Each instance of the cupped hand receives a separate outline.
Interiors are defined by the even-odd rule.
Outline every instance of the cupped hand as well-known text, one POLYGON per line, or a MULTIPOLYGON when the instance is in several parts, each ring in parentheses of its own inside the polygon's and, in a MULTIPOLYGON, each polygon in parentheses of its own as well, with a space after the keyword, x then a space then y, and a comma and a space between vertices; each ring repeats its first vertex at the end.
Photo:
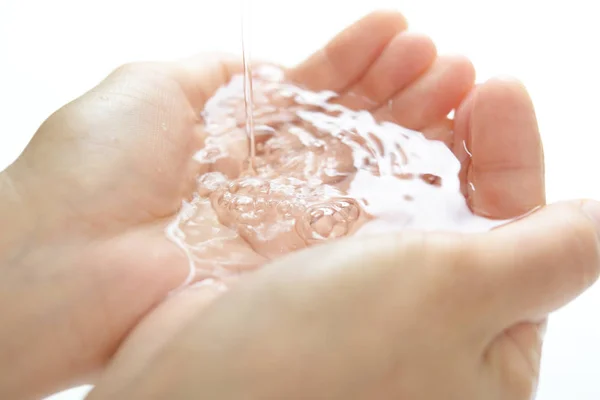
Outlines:
MULTIPOLYGON (((461 181, 468 203, 476 213, 493 218, 513 218, 529 212, 545 203, 543 154, 533 106, 524 87, 514 80, 494 79, 474 87, 474 71, 469 61, 461 57, 438 57, 432 41, 426 37, 405 32, 406 22, 400 15, 391 13, 374 13, 343 32, 325 47, 288 74, 292 79, 309 84, 309 88, 336 90, 340 95, 337 101, 352 108, 370 109, 380 120, 389 120, 422 132, 429 138, 443 140, 463 163, 461 181), (454 119, 447 118, 450 110, 456 110, 454 119)), ((132 376, 144 380, 148 374, 159 381, 156 371, 163 371, 161 364, 171 357, 178 359, 178 332, 199 333, 187 323, 194 325, 206 318, 200 311, 220 293, 218 288, 207 285, 183 292, 171 299, 139 326, 119 354, 96 394, 101 398, 108 393, 117 393, 132 382, 132 376)), ((527 398, 537 385, 545 311, 532 318, 514 316, 512 323, 497 326, 492 341, 483 352, 480 347, 473 359, 486 359, 480 373, 487 375, 492 386, 481 385, 481 390, 489 390, 500 398, 527 398)), ((543 243, 560 242, 563 232, 555 228, 542 237, 540 230, 526 240, 532 244, 530 256, 507 243, 480 247, 469 239, 459 238, 460 246, 478 260, 476 267, 486 271, 501 264, 515 274, 512 284, 496 293, 497 301, 512 300, 513 292, 526 291, 518 283, 536 268, 536 274, 549 274, 551 280, 560 278, 541 261, 534 262, 534 257, 553 257, 543 243), (530 270, 518 258, 528 256, 530 270)), ((447 283, 462 282, 456 289, 478 296, 481 276, 452 268, 453 262, 447 262, 448 247, 437 242, 437 237, 426 239, 427 247, 414 246, 415 238, 397 238, 399 246, 413 253, 409 263, 400 257, 396 266, 411 265, 403 273, 411 274, 425 261, 413 255, 428 254, 439 264, 439 270, 448 270, 447 283)), ((559 246, 565 257, 554 266, 567 268, 573 266, 595 268, 594 253, 577 258, 577 239, 571 245, 559 246)), ((186 374, 196 368, 210 368, 213 361, 191 355, 188 359, 194 368, 174 367, 166 376, 165 393, 181 383, 174 374, 186 374)), ((330 294, 315 301, 314 310, 324 308, 337 296, 334 290, 343 288, 323 278, 322 287, 335 286, 330 294)), ((439 355, 417 354, 414 361, 396 360, 407 365, 431 365, 439 355)), ((283 266, 278 263, 268 268, 294 269, 312 265, 306 257, 283 266)), ((230 354, 228 361, 252 369, 257 366, 240 354, 230 354)), ((281 392, 274 396, 289 398, 320 395, 299 390, 295 393, 281 392)), ((437 370, 460 370, 460 360, 448 357, 449 364, 437 370)), ((204 345, 191 338, 180 346, 191 351, 204 345)), ((279 375, 272 370, 273 377, 256 378, 256 386, 278 380, 279 375)), ((367 253, 356 259, 371 267, 377 257, 367 253)), ((249 347, 255 339, 259 347, 272 337, 266 333, 262 338, 248 337, 249 347)), ((312 263, 327 271, 328 266, 313 252, 312 263)), ((280 358, 294 360, 297 354, 293 351, 281 350, 280 358)), ((398 308, 417 306, 421 298, 417 295, 398 308)), ((433 303, 443 312, 445 299, 434 294, 433 303)), ((312 288, 298 283, 295 293, 311 293, 312 288)), ((337 252, 350 251, 353 242, 349 241, 338 246, 337 252)), ((343 311, 337 309, 328 316, 326 308, 321 317, 335 319, 343 311)), ((535 221, 522 225, 523 233, 543 219, 537 215, 535 221)), ((364 321, 353 320, 347 331, 360 329, 364 321)), ((301 371, 308 380, 324 371, 301 371)), ((184 393, 205 394, 200 387, 188 388, 184 393)), ((353 350, 346 349, 348 364, 355 363, 353 350)), ((348 262, 348 275, 354 274, 351 266, 361 262, 348 262)), ((501 318, 492 310, 487 310, 490 319, 501 318)), ((477 327, 477 318, 462 325, 477 327)), ((417 378, 424 387, 431 386, 423 381, 427 374, 417 378)), ((419 383, 410 388, 421 396, 419 383)), ((320 365, 320 360, 311 360, 307 365, 320 365)), ((295 276, 285 278, 285 282, 295 282, 295 276)), ((453 327, 447 327, 447 334, 454 335, 453 327)), ((362 376, 367 368, 353 371, 362 376)), ((299 324, 312 324, 299 317, 299 324)), ((456 384, 453 377, 447 380, 447 384, 456 384)), ((428 291, 430 287, 425 282, 422 291, 428 291)), ((411 280, 402 274, 398 280, 411 280)), ((551 218, 559 218, 564 209, 551 218)), ((469 379, 481 379, 474 373, 469 379)), ((490 239, 486 236, 480 236, 483 242, 490 239)), ((340 260, 336 267, 345 268, 340 260)), ((241 325, 237 332, 246 332, 241 325)), ((216 381, 220 371, 217 363, 216 381)), ((450 298, 458 293, 446 294, 450 298)), ((387 291, 379 288, 384 296, 387 291)))
POLYGON ((477 214, 496 219, 514 218, 545 204, 543 151, 534 109, 526 89, 516 79, 494 78, 475 86, 475 69, 466 57, 438 55, 433 41, 428 37, 407 31, 407 22, 400 14, 376 11, 343 32, 290 73, 291 78, 308 83, 313 90, 329 89, 340 93, 338 102, 352 108, 370 110, 378 120, 387 120, 420 132, 430 139, 444 141, 463 164, 461 180, 469 205, 477 214), (454 118, 448 118, 453 110, 454 118))
MULTIPOLYGON (((3 208, 7 221, 20 226, 0 241, 3 258, 0 305, 4 319, 0 329, 3 360, 14 360, 12 372, 2 375, 0 389, 11 395, 24 388, 34 396, 89 377, 106 362, 136 323, 171 291, 184 281, 189 271, 187 258, 177 247, 165 239, 164 228, 194 188, 198 165, 191 158, 202 145, 203 128, 199 113, 212 93, 240 69, 239 60, 217 55, 199 57, 179 63, 143 63, 123 66, 92 90, 55 113, 41 127, 21 157, 2 175, 1 184, 9 194, 3 208)), ((370 108, 379 119, 388 119, 446 141, 465 162, 464 185, 472 208, 498 219, 515 216, 543 203, 543 168, 540 143, 531 103, 520 84, 495 80, 473 88, 474 69, 465 58, 438 56, 430 39, 406 32, 406 20, 397 13, 379 12, 360 20, 299 66, 287 72, 289 77, 314 89, 330 89, 341 93, 339 101, 352 107, 370 108), (457 108, 455 122, 446 117, 450 111, 457 108), (474 157, 464 158, 463 142, 474 157)))
MULTIPOLYGON (((380 120, 389 120, 422 132, 429 138, 443 140, 463 163, 461 178, 463 189, 469 204, 476 213, 499 219, 518 217, 544 204, 544 169, 542 148, 533 107, 525 88, 514 80, 494 79, 473 87, 474 71, 469 61, 461 57, 438 56, 430 38, 406 32, 406 20, 396 13, 374 13, 340 34, 325 47, 288 74, 290 78, 308 85, 312 90, 327 89, 339 92, 338 102, 352 108, 370 109, 380 120), (454 119, 447 118, 451 110, 456 110, 454 119)), ((159 377, 153 374, 169 356, 177 359, 178 331, 199 332, 186 325, 192 320, 192 326, 204 319, 201 310, 220 293, 219 288, 206 285, 182 293, 171 299, 139 326, 119 354, 96 394, 117 393, 131 382, 132 376, 145 380, 147 372, 159 381, 159 377)), ((543 324, 531 323, 525 316, 497 330, 485 356, 490 368, 482 370, 498 374, 494 393, 516 393, 523 398, 534 389, 539 368, 543 324)), ((415 238, 397 238, 399 246, 411 250, 411 262, 397 262, 400 266, 408 264, 418 270, 423 261, 413 254, 428 254, 437 261, 440 270, 448 269, 448 284, 466 279, 460 290, 476 294, 482 289, 475 284, 483 277, 452 268, 453 262, 445 263, 449 247, 439 245, 435 236, 424 251, 420 244, 414 249, 415 238)), ((524 262, 515 262, 518 252, 501 252, 499 241, 493 256, 485 256, 490 247, 478 247, 468 239, 460 238, 460 247, 473 253, 483 271, 503 263, 515 275, 524 262)), ((569 250, 575 257, 578 244, 560 246, 565 255, 563 268, 574 264, 595 267, 593 256, 568 259, 569 250)), ((535 242, 534 235, 527 240, 532 243, 531 258, 551 256, 543 245, 535 242)), ((280 262, 269 268, 288 270, 311 264, 306 257, 283 266, 280 262)), ((165 379, 170 383, 181 384, 173 375, 189 373, 186 366, 174 367, 165 379)), ((544 243, 561 240, 560 228, 539 237, 544 243)), ((314 310, 324 308, 337 294, 333 292, 314 302, 314 310)), ((237 352, 228 362, 243 364, 250 370, 256 366, 237 352)), ((196 367, 211 369, 211 361, 190 356, 188 360, 196 367)), ((511 299, 511 291, 519 291, 523 287, 518 285, 497 293, 498 299, 511 299)), ((190 350, 204 345, 189 338, 181 347, 190 350)), ((534 265, 540 274, 554 274, 541 261, 534 265)), ((266 334, 261 338, 248 337, 248 343, 256 341, 258 347, 272 337, 266 334)), ((426 365, 437 358, 421 354, 416 362, 426 365)), ((371 268, 373 255, 367 253, 358 258, 371 268)), ((313 253, 313 263, 326 271, 328 266, 313 253)), ((348 241, 335 249, 340 252, 351 250, 352 242, 348 241)), ((299 284, 293 291, 311 293, 312 288, 299 284)), ((282 351, 281 358, 294 360, 295 353, 282 351)), ((445 299, 435 296, 436 305, 443 311, 445 299)), ((348 332, 359 328, 364 322, 354 320, 348 332)), ((409 306, 419 305, 420 296, 407 300, 409 306)), ((340 309, 328 316, 325 309, 321 318, 335 319, 340 309)), ((322 286, 341 288, 323 278, 322 286)), ((533 320, 542 322, 546 315, 540 312, 533 320)), ((348 363, 353 364, 353 352, 348 350, 348 363)), ((277 381, 278 375, 274 372, 274 378, 264 377, 268 382, 277 381)), ((287 392, 277 394, 286 398, 295 398, 287 392)), ((536 223, 521 225, 524 232, 536 223)), ((360 264, 349 262, 348 275, 354 274, 350 266, 360 264)), ((526 269, 513 283, 529 274, 526 269)), ((295 395, 302 397, 308 393, 300 390, 295 395)), ((284 278, 288 282, 295 282, 295 276, 284 278)), ((311 324, 299 317, 299 324, 311 324)), ((448 368, 460 368, 458 361, 448 368)), ((477 327, 476 320, 465 325, 477 327)), ((498 316, 489 310, 491 320, 498 316)), ((422 289, 426 292, 429 288, 425 283, 422 289)), ((240 325, 238 332, 246 332, 240 325)), ((344 262, 335 265, 341 269, 344 262)), ((198 393, 207 393, 196 387, 198 393)), ((316 361, 308 365, 321 365, 316 361)), ((387 291, 380 288, 383 296, 387 291)))
MULTIPOLYGON (((122 348, 89 399, 325 399, 530 400, 536 386, 540 356, 534 346, 520 347, 522 322, 541 320, 582 292, 597 279, 600 268, 600 203, 589 202, 553 205, 497 230, 481 234, 429 234, 407 233, 383 236, 353 237, 288 255, 256 272, 204 308, 205 292, 193 288, 171 298, 140 324, 122 348), (182 323, 172 332, 164 332, 164 321, 175 312, 182 323), (514 331, 514 341, 506 340, 506 331, 514 331), (165 333, 172 336, 164 343, 165 333)), ((542 333, 535 330, 527 340, 535 342, 542 333)))

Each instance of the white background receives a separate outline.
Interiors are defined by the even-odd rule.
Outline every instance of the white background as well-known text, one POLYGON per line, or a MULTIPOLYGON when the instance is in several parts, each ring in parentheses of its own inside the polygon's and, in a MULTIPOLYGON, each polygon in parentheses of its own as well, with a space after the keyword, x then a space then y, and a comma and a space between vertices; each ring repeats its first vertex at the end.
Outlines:
MULTIPOLYGON (((600 86, 600 59, 598 55, 600 32, 593 0, 421 0, 399 1, 371 0, 362 2, 335 0, 253 0, 253 55, 293 64, 324 43, 333 33, 375 8, 395 8, 405 13, 412 23, 412 29, 430 34, 436 40, 440 52, 462 53, 471 57, 477 67, 479 82, 498 74, 511 74, 523 80, 531 92, 537 109, 547 157, 547 188, 550 202, 580 196, 600 199, 600 181, 595 174, 600 171, 598 114, 600 86)), ((42 121, 53 111, 91 87, 117 66, 127 61, 180 58, 205 50, 240 51, 239 0, 174 0, 155 2, 136 0, 107 0, 94 2, 77 0, 0 0, 0 170, 16 158, 42 121)), ((600 356, 600 285, 554 315, 547 337, 539 396, 540 400, 596 400, 600 399, 599 370, 595 367, 600 356)), ((75 392, 60 399, 79 399, 82 395, 75 392)))

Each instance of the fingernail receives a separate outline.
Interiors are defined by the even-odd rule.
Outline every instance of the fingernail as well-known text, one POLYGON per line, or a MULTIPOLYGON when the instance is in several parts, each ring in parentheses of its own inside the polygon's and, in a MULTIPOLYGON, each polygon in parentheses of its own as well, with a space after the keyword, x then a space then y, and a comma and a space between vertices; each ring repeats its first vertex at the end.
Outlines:
POLYGON ((600 205, 597 201, 591 200, 583 200, 580 205, 581 208, 593 222, 595 224, 598 235, 600 238, 600 205))

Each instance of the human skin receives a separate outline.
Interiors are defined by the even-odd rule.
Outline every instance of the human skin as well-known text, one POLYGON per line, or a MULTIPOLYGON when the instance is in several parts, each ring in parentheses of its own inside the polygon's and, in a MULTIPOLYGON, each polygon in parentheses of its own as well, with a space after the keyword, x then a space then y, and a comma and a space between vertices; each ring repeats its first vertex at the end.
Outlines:
POLYGON ((596 281, 600 268, 598 204, 591 202, 552 205, 516 222, 487 233, 466 235, 405 232, 394 235, 355 237, 293 253, 264 267, 206 306, 210 288, 191 288, 169 299, 138 326, 120 350, 88 400, 119 399, 307 399, 532 400, 539 372, 542 329, 531 321, 541 321, 596 281))
MULTIPOLYGON (((198 166, 190 157, 202 146, 203 130, 198 114, 211 94, 241 68, 238 60, 219 55, 205 55, 175 63, 145 63, 122 66, 99 85, 53 114, 40 128, 22 155, 0 177, 2 231, 0 238, 0 398, 34 398, 80 382, 93 382, 130 331, 187 277, 189 271, 186 256, 164 236, 164 228, 178 210, 183 199, 191 195, 198 166)), ((474 67, 463 57, 438 56, 430 38, 406 32, 406 21, 399 13, 377 12, 356 23, 300 65, 288 71, 288 77, 313 89, 331 89, 340 93, 342 104, 371 109, 376 116, 422 132, 429 137, 446 141, 464 163, 463 184, 470 206, 477 212, 497 219, 517 216, 544 203, 543 159, 534 111, 525 89, 517 82, 494 79, 474 88, 474 67), (463 141, 467 143, 473 159, 463 157, 463 141), (470 191, 467 180, 475 183, 477 191, 470 191), (456 108, 454 121, 445 117, 456 108), (361 95, 371 100, 356 104, 361 95)))

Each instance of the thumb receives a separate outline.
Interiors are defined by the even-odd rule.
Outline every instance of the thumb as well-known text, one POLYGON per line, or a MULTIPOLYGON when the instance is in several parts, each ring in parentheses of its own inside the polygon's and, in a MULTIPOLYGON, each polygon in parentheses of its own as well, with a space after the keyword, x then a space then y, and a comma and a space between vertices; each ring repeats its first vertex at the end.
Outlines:
POLYGON ((547 314, 565 305, 578 296, 595 282, 600 272, 600 203, 593 201, 581 201, 550 205, 524 218, 476 238, 472 243, 472 250, 473 261, 480 269, 488 288, 484 313, 493 319, 493 324, 503 324, 498 328, 502 329, 522 321, 535 321, 543 319, 547 314))

